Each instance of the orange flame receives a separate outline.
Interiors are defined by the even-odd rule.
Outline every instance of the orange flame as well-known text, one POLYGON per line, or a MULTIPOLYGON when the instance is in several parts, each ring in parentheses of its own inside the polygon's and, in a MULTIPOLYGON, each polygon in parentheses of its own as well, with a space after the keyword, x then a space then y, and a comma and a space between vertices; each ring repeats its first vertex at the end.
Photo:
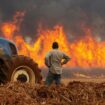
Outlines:
POLYGON ((2 24, 1 26, 1 30, 5 38, 6 38, 15 42, 19 50, 19 54, 29 56, 37 62, 40 66, 44 66, 44 58, 46 54, 50 49, 51 51, 51 46, 54 41, 56 41, 59 43, 60 47, 60 49, 66 53, 72 58, 70 62, 69 61, 68 66, 73 67, 77 67, 90 68, 90 67, 94 68, 99 67, 104 68, 105 66, 105 42, 98 42, 93 38, 90 30, 88 29, 86 30, 86 34, 84 39, 80 39, 77 41, 71 43, 69 42, 67 37, 63 29, 63 26, 58 25, 53 28, 55 29, 51 30, 45 29, 47 30, 40 29, 39 33, 39 36, 35 41, 33 45, 30 44, 25 41, 21 34, 17 34, 19 33, 19 28, 20 24, 18 23, 21 23, 23 19, 24 15, 24 13, 20 13, 18 12, 14 17, 13 22, 7 22, 2 24), (18 19, 19 17, 19 21, 18 19))
POLYGON ((5 37, 9 39, 9 38, 12 39, 15 29, 16 31, 16 26, 14 24, 10 23, 4 23, 1 29, 2 29, 2 33, 3 32, 5 37))

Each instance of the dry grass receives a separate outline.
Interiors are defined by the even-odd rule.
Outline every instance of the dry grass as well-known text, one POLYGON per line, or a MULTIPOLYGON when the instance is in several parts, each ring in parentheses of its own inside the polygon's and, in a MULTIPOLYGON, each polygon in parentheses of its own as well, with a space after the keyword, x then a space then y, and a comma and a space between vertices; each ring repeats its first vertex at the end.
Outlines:
MULTIPOLYGON (((95 83, 94 84, 92 79, 91 81, 93 82, 80 82, 74 81, 76 82, 71 82, 70 83, 68 79, 62 80, 68 85, 65 86, 66 85, 57 86, 53 85, 49 87, 48 87, 43 84, 37 84, 34 86, 29 85, 31 84, 13 83, 9 83, 5 85, 1 86, 0 87, 0 105, 105 105, 105 83, 95 83), (69 83, 67 84, 67 82, 69 82, 69 83)), ((99 80, 97 81, 99 82, 99 80)))

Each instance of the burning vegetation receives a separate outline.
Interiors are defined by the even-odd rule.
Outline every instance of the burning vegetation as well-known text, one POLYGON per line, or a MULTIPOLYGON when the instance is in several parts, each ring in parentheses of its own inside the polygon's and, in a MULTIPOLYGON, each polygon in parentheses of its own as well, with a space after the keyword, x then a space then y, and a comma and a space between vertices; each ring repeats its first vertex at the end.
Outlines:
POLYGON ((0 27, 3 36, 1 37, 4 37, 15 42, 18 48, 20 56, 21 55, 25 55, 30 57, 36 61, 37 61, 40 67, 44 66, 44 59, 45 55, 51 48, 52 43, 55 41, 56 41, 59 43, 60 47, 60 49, 67 53, 72 59, 71 60, 68 64, 69 67, 73 67, 92 68, 104 68, 105 66, 105 42, 98 41, 94 38, 90 29, 88 28, 84 28, 85 32, 85 37, 83 37, 79 39, 72 42, 70 42, 64 30, 62 25, 58 25, 53 28, 52 30, 50 29, 46 29, 39 27, 37 37, 36 39, 36 36, 32 44, 26 42, 23 37, 23 36, 20 32, 21 24, 24 19, 25 13, 21 12, 17 12, 15 16, 13 17, 13 21, 5 22, 1 24, 1 29, 0 27))
MULTIPOLYGON (((103 73, 105 66, 105 39, 104 35, 105 33, 104 28, 105 24, 104 17, 105 19, 104 12, 104 1, 92 0, 79 0, 78 2, 73 0, 61 0, 61 2, 58 0, 49 0, 51 1, 46 0, 40 1, 42 0, 23 0, 23 3, 18 2, 17 0, 13 1, 14 0, 8 1, 2 0, 0 4, 0 36, 10 40, 14 42, 17 46, 19 55, 27 56, 31 58, 38 63, 40 67, 44 67, 44 58, 46 54, 51 48, 53 42, 56 41, 59 43, 60 49, 67 53, 71 57, 71 61, 67 65, 68 67, 75 68, 79 67, 88 70, 91 68, 92 70, 96 71, 96 75, 100 73, 95 70, 101 67, 103 73), (33 24, 36 24, 35 27, 38 26, 33 35, 27 34, 28 35, 23 35, 21 27, 24 21, 27 21, 26 24, 30 23, 29 26, 24 24, 24 28, 28 27, 30 32, 24 32, 33 34, 33 29, 31 30, 33 27, 33 24), (76 38, 71 41, 69 36, 76 38), (12 19, 10 15, 14 14, 12 13, 16 13, 12 19), (15 12, 17 11, 26 11, 24 12, 15 12), (73 35, 68 34, 69 31, 73 35), (67 32, 64 30, 67 28, 67 32), (83 37, 77 37, 81 35, 83 37), (37 29, 37 34, 35 33, 37 29), (25 19, 26 14, 27 18, 25 19), (43 26, 44 23, 44 28, 43 26)), ((0 85, 0 104, 3 105, 105 105, 105 83, 75 82, 71 82, 66 86, 62 84, 59 88, 55 86, 47 87, 42 84, 35 84, 35 87, 29 84, 15 83, 8 83, 4 85, 0 85)), ((75 73, 73 69, 73 77, 84 78, 91 79, 92 75, 86 75, 83 71, 83 73, 79 72, 79 71, 75 73)), ((101 78, 105 78, 104 74, 98 76, 101 78)), ((65 73, 66 77, 67 79, 67 75, 65 73)))

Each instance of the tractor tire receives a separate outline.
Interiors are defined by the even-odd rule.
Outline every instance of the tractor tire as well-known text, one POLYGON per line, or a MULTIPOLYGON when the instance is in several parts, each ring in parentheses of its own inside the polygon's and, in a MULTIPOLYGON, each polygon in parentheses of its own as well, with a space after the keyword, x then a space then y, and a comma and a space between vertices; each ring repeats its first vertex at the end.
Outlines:
POLYGON ((5 73, 4 76, 5 74, 5 79, 4 81, 10 82, 14 82, 18 81, 32 84, 33 85, 36 83, 40 83, 42 79, 41 72, 42 71, 38 68, 38 64, 36 63, 30 58, 22 55, 17 55, 19 56, 14 56, 11 61, 11 62, 9 61, 8 65, 7 63, 8 67, 7 65, 8 71, 7 69, 5 73))

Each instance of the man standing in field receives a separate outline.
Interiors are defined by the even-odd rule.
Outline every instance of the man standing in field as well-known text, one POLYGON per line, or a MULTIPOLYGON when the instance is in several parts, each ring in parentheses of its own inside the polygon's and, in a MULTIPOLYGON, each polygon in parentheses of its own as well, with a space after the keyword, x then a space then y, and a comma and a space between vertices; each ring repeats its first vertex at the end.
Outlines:
POLYGON ((52 84, 54 80, 57 86, 58 85, 59 85, 61 81, 62 67, 62 65, 66 64, 70 59, 69 56, 68 56, 57 48, 59 48, 59 46, 57 42, 54 42, 52 46, 53 49, 47 53, 45 59, 45 63, 46 65, 49 69, 48 75, 47 75, 45 83, 47 84, 45 85, 49 85, 48 86, 52 84))

